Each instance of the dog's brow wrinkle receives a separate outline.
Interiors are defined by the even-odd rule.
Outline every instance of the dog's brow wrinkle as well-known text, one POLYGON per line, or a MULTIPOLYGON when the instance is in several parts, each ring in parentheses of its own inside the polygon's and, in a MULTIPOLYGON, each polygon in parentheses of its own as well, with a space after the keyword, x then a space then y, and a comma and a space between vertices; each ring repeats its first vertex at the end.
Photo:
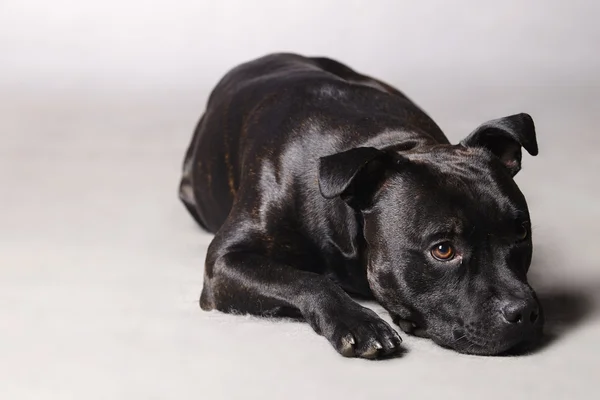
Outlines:
POLYGON ((431 234, 452 234, 461 233, 463 230, 463 223, 461 219, 457 218, 452 218, 447 220, 435 223, 427 227, 427 232, 431 234))

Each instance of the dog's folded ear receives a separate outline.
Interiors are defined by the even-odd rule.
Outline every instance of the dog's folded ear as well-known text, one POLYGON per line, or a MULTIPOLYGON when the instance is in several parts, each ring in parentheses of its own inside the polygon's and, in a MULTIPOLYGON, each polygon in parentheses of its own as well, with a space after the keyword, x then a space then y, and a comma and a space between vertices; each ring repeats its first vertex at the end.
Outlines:
POLYGON ((465 139, 459 143, 466 147, 482 147, 486 148, 499 158, 513 176, 521 169, 521 147, 525 148, 529 154, 534 156, 538 154, 538 148, 534 123, 530 115, 522 113, 490 121, 481 125, 465 139))
POLYGON ((318 177, 319 188, 323 197, 329 199, 339 196, 354 208, 362 208, 368 205, 369 200, 385 177, 386 171, 393 161, 393 157, 390 153, 371 147, 360 147, 320 158, 319 162, 318 177))

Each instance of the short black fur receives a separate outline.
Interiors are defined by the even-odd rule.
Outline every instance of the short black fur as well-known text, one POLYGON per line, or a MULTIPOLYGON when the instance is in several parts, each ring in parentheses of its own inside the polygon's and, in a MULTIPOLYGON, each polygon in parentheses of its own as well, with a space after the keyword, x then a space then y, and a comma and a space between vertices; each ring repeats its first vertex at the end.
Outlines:
POLYGON ((199 225, 216 234, 208 250, 201 302, 202 309, 270 316, 285 316, 304 319, 342 355, 369 358, 388 357, 399 352, 401 339, 395 330, 370 310, 353 301, 350 294, 378 300, 405 332, 431 338, 439 344, 466 353, 496 355, 523 343, 539 341, 544 315, 526 277, 533 251, 527 203, 512 177, 521 169, 521 146, 534 156, 538 150, 532 118, 524 113, 484 123, 458 145, 452 145, 434 122, 399 90, 328 58, 310 58, 292 54, 273 54, 241 65, 229 72, 213 90, 185 157, 180 197, 199 225), (453 249, 452 258, 441 262, 430 251, 442 242, 453 249))

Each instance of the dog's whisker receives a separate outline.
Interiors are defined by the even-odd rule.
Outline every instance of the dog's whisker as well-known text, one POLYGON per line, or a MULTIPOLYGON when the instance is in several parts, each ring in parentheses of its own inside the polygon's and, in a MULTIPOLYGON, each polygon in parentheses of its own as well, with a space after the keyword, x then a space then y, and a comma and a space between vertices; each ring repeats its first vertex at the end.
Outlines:
POLYGON ((463 335, 453 341, 453 344, 457 343, 460 340, 464 339, 466 336, 466 334, 463 334, 463 335))

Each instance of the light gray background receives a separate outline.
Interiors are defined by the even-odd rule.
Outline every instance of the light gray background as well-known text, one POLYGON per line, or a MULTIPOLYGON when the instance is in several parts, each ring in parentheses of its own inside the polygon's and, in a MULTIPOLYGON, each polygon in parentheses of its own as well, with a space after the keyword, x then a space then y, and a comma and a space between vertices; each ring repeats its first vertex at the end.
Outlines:
POLYGON ((599 139, 596 122, 600 91, 600 3, 596 1, 333 1, 159 1, 105 0, 101 2, 0 0, 0 399, 286 399, 443 398, 447 399, 588 398, 599 397, 600 282, 599 139), (197 305, 206 248, 212 237, 196 228, 176 198, 181 159, 209 91, 227 70, 242 61, 281 50, 331 56, 400 87, 430 114, 455 142, 484 120, 523 111, 531 113, 538 127, 539 157, 524 156, 524 169, 516 178, 529 200, 534 226, 535 256, 530 276, 547 307, 549 344, 534 355, 512 358, 489 358, 460 355, 404 334, 405 357, 380 363, 339 357, 326 341, 301 324, 201 312, 197 305))

